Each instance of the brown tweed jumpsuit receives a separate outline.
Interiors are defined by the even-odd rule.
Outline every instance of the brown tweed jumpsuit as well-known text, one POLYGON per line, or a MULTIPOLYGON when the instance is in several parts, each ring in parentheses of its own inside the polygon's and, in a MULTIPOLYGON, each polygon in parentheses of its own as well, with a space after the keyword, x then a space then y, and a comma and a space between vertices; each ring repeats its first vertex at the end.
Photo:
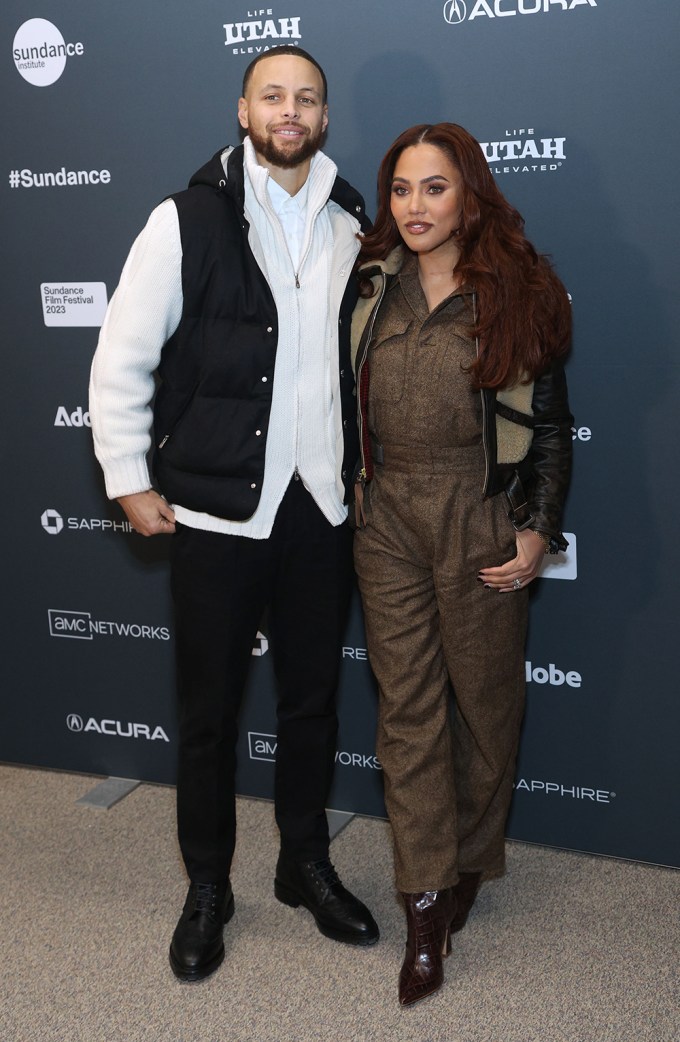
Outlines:
POLYGON ((481 567, 502 564, 516 555, 515 536, 503 495, 483 500, 484 460, 480 395, 472 391, 469 376, 461 370, 474 360, 475 344, 464 333, 470 321, 466 295, 456 291, 430 314, 412 257, 388 290, 377 317, 368 357, 370 384, 368 417, 370 430, 384 450, 384 464, 377 465, 365 499, 366 526, 355 533, 355 561, 364 608, 369 657, 380 689, 377 753, 384 770, 386 804, 394 836, 396 885, 403 893, 440 890, 456 884, 459 872, 481 872, 484 879, 504 872, 504 830, 510 802, 524 699, 524 649, 527 613, 527 591, 503 594, 484 588, 476 576, 481 567))

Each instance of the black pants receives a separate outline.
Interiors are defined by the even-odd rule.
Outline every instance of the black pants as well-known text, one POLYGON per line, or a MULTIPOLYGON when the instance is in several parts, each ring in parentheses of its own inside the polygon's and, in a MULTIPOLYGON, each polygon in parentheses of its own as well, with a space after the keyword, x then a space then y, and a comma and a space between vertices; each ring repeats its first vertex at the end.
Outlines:
POLYGON ((337 726, 335 699, 341 647, 351 584, 351 535, 347 523, 335 528, 325 518, 300 480, 292 481, 279 508, 271 536, 263 540, 206 532, 179 525, 173 538, 172 591, 175 605, 179 709, 179 750, 177 796, 179 842, 190 880, 211 883, 228 878, 235 844, 235 785, 237 718, 257 629, 264 609, 269 608, 269 637, 278 689, 275 812, 283 850, 296 861, 326 857, 329 843, 325 806, 333 771, 337 726))

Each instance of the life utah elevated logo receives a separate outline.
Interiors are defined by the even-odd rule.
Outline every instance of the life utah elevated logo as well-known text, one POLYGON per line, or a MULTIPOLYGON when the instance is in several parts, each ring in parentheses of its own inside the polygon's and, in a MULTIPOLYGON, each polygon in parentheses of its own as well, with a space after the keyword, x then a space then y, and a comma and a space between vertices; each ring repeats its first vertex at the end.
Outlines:
POLYGON ((259 55, 278 45, 299 45, 301 38, 301 15, 291 16, 287 13, 283 16, 270 5, 247 9, 241 21, 226 22, 222 25, 225 36, 224 42, 233 55, 259 55))
POLYGON ((505 174, 530 174, 551 173, 560 170, 566 160, 567 137, 563 135, 559 136, 553 133, 549 136, 527 125, 526 128, 506 129, 500 140, 480 141, 480 146, 494 176, 505 174))
POLYGON ((594 8, 598 6, 597 0, 446 0, 443 6, 443 15, 446 22, 451 25, 458 25, 465 22, 472 22, 481 18, 492 19, 510 17, 521 15, 545 14, 571 11, 580 7, 594 8))

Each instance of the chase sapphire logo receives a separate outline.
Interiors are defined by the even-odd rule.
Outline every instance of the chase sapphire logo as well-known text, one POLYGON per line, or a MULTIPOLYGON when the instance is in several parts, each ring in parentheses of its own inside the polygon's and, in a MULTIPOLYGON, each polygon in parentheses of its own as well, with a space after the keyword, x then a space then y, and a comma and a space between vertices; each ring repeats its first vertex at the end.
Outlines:
POLYGON ((64 526, 63 519, 59 512, 53 509, 46 509, 41 516, 41 523, 44 530, 49 534, 54 535, 58 534, 62 531, 64 526))

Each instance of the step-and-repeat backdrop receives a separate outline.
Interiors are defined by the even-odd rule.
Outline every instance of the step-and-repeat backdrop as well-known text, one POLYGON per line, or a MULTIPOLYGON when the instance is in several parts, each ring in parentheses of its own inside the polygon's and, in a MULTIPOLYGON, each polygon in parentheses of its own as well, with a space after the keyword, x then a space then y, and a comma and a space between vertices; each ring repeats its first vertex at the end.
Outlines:
MULTIPOLYGON (((280 42, 306 47, 324 65, 330 84, 330 128, 326 150, 374 208, 378 161, 397 134, 414 123, 450 120, 467 126, 481 142, 500 188, 525 216, 529 235, 553 260, 573 299, 576 335, 568 370, 574 416, 575 475, 565 520, 570 546, 535 584, 526 665, 528 700, 509 834, 513 838, 679 866, 678 532, 679 296, 676 286, 679 145, 676 133, 680 7, 665 0, 407 0, 278 0, 269 7, 230 0, 121 0, 114 6, 74 0, 4 0, 0 62, 2 92, 3 332, 3 631, 0 757, 6 761, 173 783, 176 738, 172 627, 166 540, 145 540, 130 529, 117 505, 108 503, 92 452, 87 405, 88 372, 103 315, 131 243, 154 205, 177 189, 221 146, 238 141, 236 107, 243 70, 254 56, 280 42)), ((381 768, 374 754, 376 699, 357 599, 342 648, 341 721, 332 807, 383 815, 381 768)), ((239 790, 248 795, 271 796, 276 745, 273 684, 265 618, 255 640, 239 748, 239 790)))

